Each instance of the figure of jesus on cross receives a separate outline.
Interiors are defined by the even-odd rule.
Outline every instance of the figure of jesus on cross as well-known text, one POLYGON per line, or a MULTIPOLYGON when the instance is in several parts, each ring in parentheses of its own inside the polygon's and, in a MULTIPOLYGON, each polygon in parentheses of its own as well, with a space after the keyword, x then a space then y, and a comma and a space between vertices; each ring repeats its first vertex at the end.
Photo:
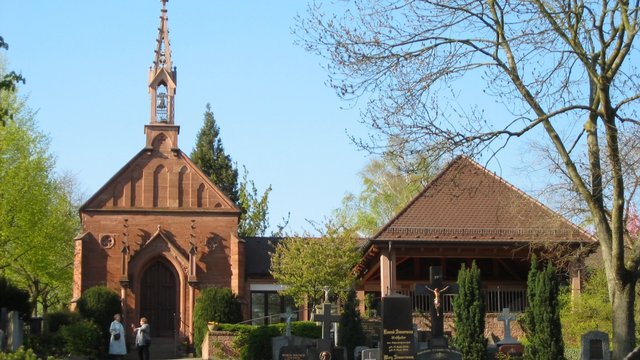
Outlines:
POLYGON ((450 286, 447 286, 442 289, 437 288, 433 289, 432 289, 427 286, 425 286, 429 291, 433 292, 434 296, 434 301, 433 299, 435 310, 436 316, 440 316, 442 315, 441 310, 440 293, 445 292, 449 287, 450 286))

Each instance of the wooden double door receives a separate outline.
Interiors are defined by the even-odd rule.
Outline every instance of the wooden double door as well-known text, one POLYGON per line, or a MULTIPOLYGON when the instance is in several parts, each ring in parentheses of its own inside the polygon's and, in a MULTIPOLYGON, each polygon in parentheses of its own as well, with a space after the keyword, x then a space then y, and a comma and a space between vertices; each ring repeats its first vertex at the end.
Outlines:
POLYGON ((142 275, 140 286, 140 317, 147 317, 151 330, 152 337, 173 337, 177 328, 177 320, 179 317, 177 304, 178 292, 178 280, 172 265, 165 260, 159 259, 148 266, 142 275))

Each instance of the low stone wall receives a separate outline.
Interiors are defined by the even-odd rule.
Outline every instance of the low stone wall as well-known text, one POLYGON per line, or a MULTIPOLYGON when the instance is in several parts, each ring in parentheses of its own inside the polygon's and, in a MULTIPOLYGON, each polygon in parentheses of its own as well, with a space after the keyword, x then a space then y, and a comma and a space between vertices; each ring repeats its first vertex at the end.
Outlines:
POLYGON ((202 359, 238 359, 241 355, 233 348, 233 342, 236 336, 235 332, 225 331, 214 331, 208 333, 203 342, 202 347, 202 359))

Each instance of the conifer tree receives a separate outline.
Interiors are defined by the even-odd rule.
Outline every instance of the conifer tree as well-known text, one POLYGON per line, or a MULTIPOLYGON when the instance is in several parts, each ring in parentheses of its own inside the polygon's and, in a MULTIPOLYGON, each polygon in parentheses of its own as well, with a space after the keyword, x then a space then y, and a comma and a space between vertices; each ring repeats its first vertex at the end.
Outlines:
POLYGON ((346 347, 349 360, 353 360, 354 353, 353 353, 356 346, 364 345, 366 340, 362 326, 360 312, 358 308, 358 302, 355 290, 351 289, 348 294, 346 302, 341 317, 338 337, 340 346, 346 347))
POLYGON ((210 104, 207 104, 204 116, 204 123, 197 136, 195 147, 191 153, 190 158, 211 180, 218 187, 235 203, 239 201, 238 188, 238 172, 232 161, 231 157, 225 153, 220 136, 220 130, 215 120, 210 104))
POLYGON ((234 164, 230 155, 225 153, 220 134, 220 129, 215 120, 210 104, 207 104, 204 116, 204 123, 197 136, 195 147, 190 155, 191 159, 215 185, 227 195, 242 211, 237 233, 241 236, 263 236, 269 226, 268 215, 268 197, 272 189, 270 185, 263 194, 259 195, 254 182, 248 179, 248 171, 244 168, 241 183, 238 182, 238 169, 234 164))
POLYGON ((538 271, 535 256, 532 260, 531 270, 528 277, 528 305, 525 315, 525 329, 529 343, 525 348, 524 359, 539 360, 555 359, 564 360, 564 343, 562 338, 558 299, 559 289, 555 268, 550 263, 543 269, 538 271))
POLYGON ((484 297, 481 291, 482 290, 480 271, 474 260, 470 269, 467 270, 464 263, 458 275, 459 294, 454 298, 453 304, 455 317, 456 334, 454 340, 455 347, 461 352, 464 360, 482 360, 486 359, 486 339, 484 338, 485 322, 485 304, 484 297))

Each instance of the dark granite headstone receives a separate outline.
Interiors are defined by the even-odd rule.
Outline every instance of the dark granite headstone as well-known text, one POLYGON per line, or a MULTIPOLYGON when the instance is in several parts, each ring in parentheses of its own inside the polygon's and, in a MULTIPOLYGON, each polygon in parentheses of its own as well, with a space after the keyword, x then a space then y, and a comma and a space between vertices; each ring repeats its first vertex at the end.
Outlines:
POLYGON ((307 347, 301 346, 297 346, 283 346, 280 350, 278 358, 280 360, 308 360, 307 347))
POLYGON ((330 356, 330 359, 325 359, 328 360, 348 360, 346 348, 342 347, 334 347, 328 350, 322 350, 318 348, 310 348, 308 351, 308 360, 324 360, 322 357, 324 352, 329 352, 330 356))
POLYGON ((416 354, 415 347, 415 341, 412 317, 412 308, 411 299, 407 296, 394 294, 382 298, 382 331, 381 338, 382 342, 381 347, 381 359, 415 359, 416 354))
POLYGON ((581 360, 594 360, 599 359, 606 360, 610 360, 611 358, 609 347, 609 339, 607 333, 599 331, 592 331, 581 335, 581 360))

